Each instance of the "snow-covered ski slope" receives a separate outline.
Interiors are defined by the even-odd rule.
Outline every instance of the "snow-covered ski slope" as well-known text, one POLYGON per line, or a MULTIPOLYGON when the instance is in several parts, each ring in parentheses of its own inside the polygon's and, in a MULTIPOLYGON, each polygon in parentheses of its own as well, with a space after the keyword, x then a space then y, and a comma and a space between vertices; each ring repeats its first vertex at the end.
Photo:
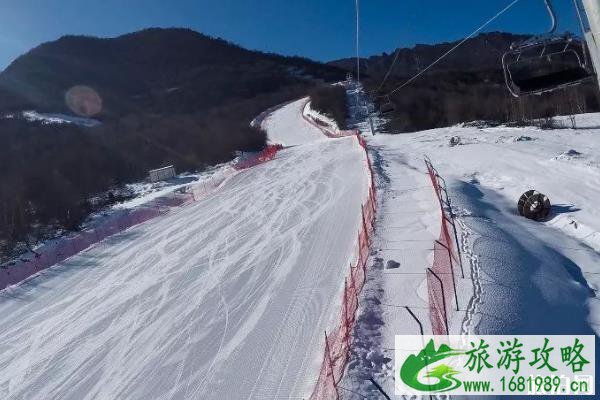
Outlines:
POLYGON ((452 304, 448 310, 451 334, 600 334, 600 208, 597 201, 600 191, 600 114, 577 115, 577 129, 542 130, 531 126, 522 128, 458 126, 397 135, 379 135, 368 138, 379 177, 379 209, 374 247, 376 251, 367 284, 363 290, 363 304, 355 332, 357 342, 344 385, 366 396, 375 396, 374 387, 364 380, 373 375, 389 394, 394 392, 394 336, 400 334, 419 334, 419 325, 405 307, 410 309, 422 323, 425 333, 431 333, 428 292, 425 269, 431 265, 433 241, 438 238, 440 227, 440 212, 423 159, 426 154, 447 183, 457 220, 465 277, 461 278, 460 269, 455 265, 459 310, 452 304), (549 220, 542 222, 531 221, 517 215, 516 207, 519 196, 528 189, 536 189, 548 195, 553 205, 549 220), (450 137, 460 137, 460 145, 450 146, 450 137))
POLYGON ((345 277, 354 252, 360 222, 360 206, 367 194, 367 176, 364 153, 354 137, 324 140, 316 128, 312 128, 300 117, 301 102, 295 102, 274 113, 267 125, 272 142, 306 143, 280 152, 277 159, 241 172, 203 200, 123 232, 15 287, 0 291, 0 399, 282 399, 307 397, 313 388, 323 356, 323 332, 336 323, 345 277))
POLYGON ((286 146, 292 146, 314 142, 315 141, 324 140, 325 137, 321 131, 306 121, 298 121, 298 116, 301 115, 308 101, 308 97, 293 102, 283 107, 277 112, 271 114, 263 121, 262 126, 268 133, 268 138, 271 143, 277 143, 286 146))

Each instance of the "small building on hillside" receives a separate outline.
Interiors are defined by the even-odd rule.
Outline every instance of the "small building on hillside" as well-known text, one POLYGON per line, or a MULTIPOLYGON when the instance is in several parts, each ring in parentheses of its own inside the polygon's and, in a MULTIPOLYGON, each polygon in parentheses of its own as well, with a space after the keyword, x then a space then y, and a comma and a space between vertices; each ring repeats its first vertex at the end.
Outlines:
POLYGON ((176 174, 174 166, 170 165, 171 166, 166 166, 161 168, 155 169, 149 171, 149 175, 150 181, 154 183, 157 182, 173 178, 176 174))

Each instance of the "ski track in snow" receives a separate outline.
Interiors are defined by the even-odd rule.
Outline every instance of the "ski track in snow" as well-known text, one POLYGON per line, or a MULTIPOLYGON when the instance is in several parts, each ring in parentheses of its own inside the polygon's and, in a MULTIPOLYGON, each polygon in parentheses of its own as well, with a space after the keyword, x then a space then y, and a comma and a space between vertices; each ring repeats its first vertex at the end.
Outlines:
POLYGON ((345 273, 355 249, 356 233, 360 226, 360 205, 366 196, 368 184, 364 153, 354 137, 323 140, 323 135, 300 117, 302 100, 290 104, 272 114, 266 124, 271 141, 302 145, 281 151, 276 159, 237 174, 205 199, 121 233, 15 287, 0 292, 0 399, 274 399, 307 397, 318 375, 323 352, 323 332, 337 322, 345 273))
POLYGON ((474 334, 473 329, 475 317, 482 299, 481 268, 478 255, 474 253, 470 244, 471 237, 473 233, 464 221, 459 216, 455 220, 458 225, 459 225, 461 234, 461 244, 462 256, 469 261, 470 273, 470 277, 473 287, 473 293, 471 298, 468 303, 461 329, 461 334, 464 335, 474 334))

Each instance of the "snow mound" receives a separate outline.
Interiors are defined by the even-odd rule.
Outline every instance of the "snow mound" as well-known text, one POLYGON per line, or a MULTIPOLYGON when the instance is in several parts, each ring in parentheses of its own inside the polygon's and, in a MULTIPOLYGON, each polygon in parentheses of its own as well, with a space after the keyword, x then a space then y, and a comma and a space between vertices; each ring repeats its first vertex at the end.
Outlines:
POLYGON ((573 149, 569 149, 571 150, 566 151, 555 157, 553 159, 558 160, 571 161, 569 160, 579 159, 583 157, 583 154, 573 149))
POLYGON ((55 113, 41 113, 31 110, 21 112, 23 117, 28 121, 33 122, 40 122, 43 124, 72 124, 84 127, 93 127, 99 125, 100 121, 94 119, 74 116, 70 115, 55 113))

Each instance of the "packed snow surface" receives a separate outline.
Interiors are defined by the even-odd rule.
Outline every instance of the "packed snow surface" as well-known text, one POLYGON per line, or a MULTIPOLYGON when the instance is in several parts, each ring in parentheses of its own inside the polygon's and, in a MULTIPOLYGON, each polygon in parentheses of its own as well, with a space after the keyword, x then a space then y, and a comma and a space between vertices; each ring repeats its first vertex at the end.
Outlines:
POLYGON ((237 174, 206 198, 117 235, 15 287, 0 292, 0 399, 274 399, 307 397, 314 385, 323 356, 323 332, 337 322, 343 286, 360 224, 360 205, 366 196, 368 184, 364 152, 353 137, 323 140, 323 136, 301 118, 302 100, 273 113, 268 124, 269 136, 274 142, 303 145, 281 151, 276 159, 237 174))
POLYGON ((304 120, 298 120, 298 116, 301 116, 308 99, 307 97, 293 102, 283 107, 277 112, 270 115, 263 121, 262 126, 267 130, 269 141, 273 143, 281 144, 285 146, 292 146, 326 139, 323 133, 308 122, 304 120))

